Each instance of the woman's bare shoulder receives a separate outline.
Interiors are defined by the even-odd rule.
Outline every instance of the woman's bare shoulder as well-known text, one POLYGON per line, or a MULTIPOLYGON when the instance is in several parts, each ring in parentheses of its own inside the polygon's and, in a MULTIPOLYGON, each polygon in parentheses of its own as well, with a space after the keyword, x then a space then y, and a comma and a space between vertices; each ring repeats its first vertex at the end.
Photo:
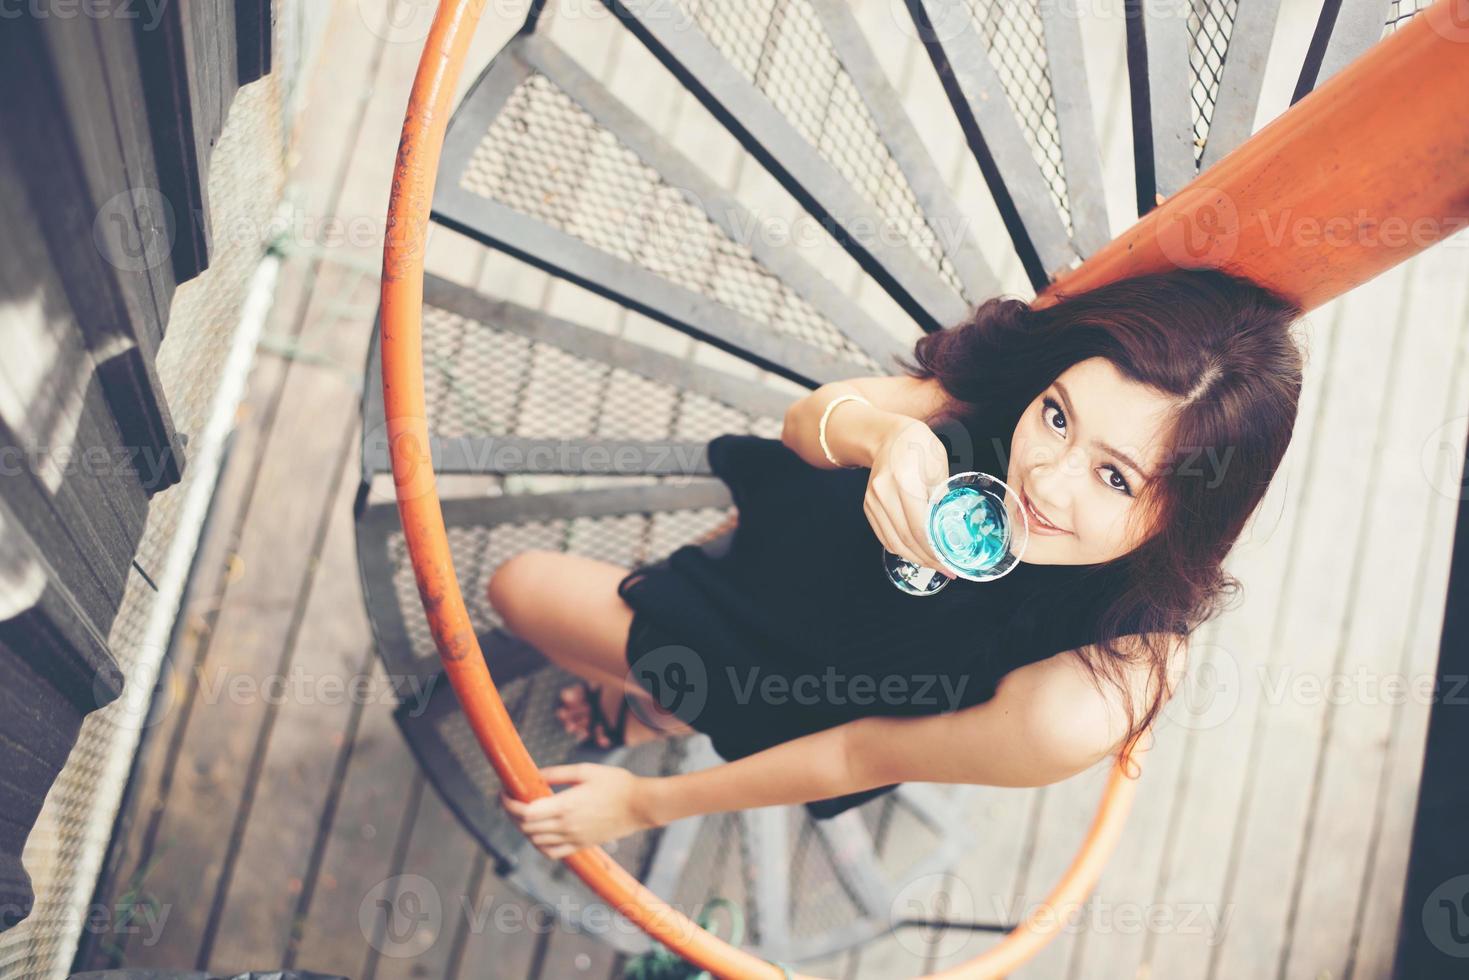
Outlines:
POLYGON ((849 755, 862 774, 862 786, 905 781, 958 782, 1006 786, 1039 786, 1053 783, 1087 769, 1116 750, 1126 732, 1126 719, 1119 702, 1106 693, 1114 685, 1094 685, 1073 649, 1006 673, 991 698, 955 711, 911 717, 869 716, 849 725, 849 755), (986 752, 953 751, 956 746, 986 745, 986 752))
MULTIPOLYGON (((1121 690, 1104 676, 1095 679, 1082 661, 1087 654, 1102 654, 1097 646, 1064 651, 1008 672, 1000 681, 994 699, 1011 705, 1031 737, 1049 743, 1051 752, 1080 761, 1101 759, 1118 747, 1127 730, 1127 714, 1121 690)), ((1124 663, 1123 676, 1129 687, 1135 708, 1148 704, 1156 688, 1156 679, 1146 660, 1139 657, 1124 663)), ((1168 644, 1166 699, 1174 694, 1187 668, 1188 637, 1181 634, 1164 634, 1168 644)), ((1140 654, 1140 636, 1122 636, 1113 643, 1127 654, 1140 654)))

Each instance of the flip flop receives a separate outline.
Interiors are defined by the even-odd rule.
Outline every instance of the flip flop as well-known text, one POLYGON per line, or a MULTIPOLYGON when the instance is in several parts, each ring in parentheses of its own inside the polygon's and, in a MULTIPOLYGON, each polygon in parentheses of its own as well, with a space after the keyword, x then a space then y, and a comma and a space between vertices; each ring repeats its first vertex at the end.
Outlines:
POLYGON ((601 707, 600 688, 583 679, 579 683, 588 706, 589 716, 587 736, 578 745, 578 749, 600 752, 604 752, 621 747, 624 743, 626 719, 630 704, 629 700, 624 697, 619 708, 615 725, 609 723, 601 707), (597 740, 596 736, 599 727, 606 732, 610 745, 602 746, 597 740))

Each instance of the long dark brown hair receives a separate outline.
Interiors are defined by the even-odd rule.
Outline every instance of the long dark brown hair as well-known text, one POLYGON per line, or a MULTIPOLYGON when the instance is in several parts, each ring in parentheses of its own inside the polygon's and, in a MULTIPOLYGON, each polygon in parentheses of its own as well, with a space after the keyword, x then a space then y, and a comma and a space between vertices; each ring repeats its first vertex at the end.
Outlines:
POLYGON ((1095 653, 1082 656, 1094 683, 1104 674, 1121 687, 1130 725, 1118 756, 1125 761, 1166 703, 1170 634, 1187 634, 1229 607, 1229 600, 1241 591, 1240 582, 1223 570, 1223 562, 1263 498, 1289 444, 1296 418, 1306 352, 1293 327, 1302 310, 1285 298, 1245 278, 1212 269, 1175 269, 1117 281, 1070 297, 1058 290, 1059 303, 1038 310, 1017 297, 997 296, 981 304, 961 324, 921 337, 903 370, 918 378, 937 378, 950 397, 948 409, 930 424, 973 419, 1014 419, 1068 367, 1092 357, 1106 357, 1123 376, 1176 398, 1158 476, 1140 490, 1136 510, 1145 522, 1143 542, 1124 556, 1126 587, 1104 598, 1095 653), (1124 674, 1124 663, 1146 663, 1155 694, 1140 718, 1124 674), (1127 633, 1141 633, 1136 652, 1127 655, 1114 642, 1127 633))

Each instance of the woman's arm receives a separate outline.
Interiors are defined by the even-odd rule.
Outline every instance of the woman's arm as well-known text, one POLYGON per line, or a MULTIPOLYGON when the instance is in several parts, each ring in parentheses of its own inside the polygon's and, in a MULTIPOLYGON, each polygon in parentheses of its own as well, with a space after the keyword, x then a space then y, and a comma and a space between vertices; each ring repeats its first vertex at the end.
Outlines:
POLYGON ((1013 682, 1005 696, 952 713, 906 717, 870 716, 785 742, 733 762, 668 777, 646 777, 638 783, 639 807, 654 827, 688 816, 766 806, 804 803, 906 781, 1031 786, 1059 779, 1075 770, 1068 766, 1074 752, 1059 736, 1036 739, 1013 682))
POLYGON ((846 742, 850 723, 808 734, 736 760, 701 770, 665 777, 644 777, 638 784, 640 807, 653 826, 661 826, 687 816, 775 805, 800 803, 846 794, 870 786, 856 786, 848 765, 846 742))
MULTIPOLYGON (((1036 786, 1060 780, 1091 766, 1118 746, 1126 727, 1114 685, 1093 686, 1074 650, 1005 674, 992 699, 960 711, 915 717, 870 716, 792 740, 733 762, 671 777, 643 777, 616 766, 582 763, 542 768, 547 783, 579 784, 527 803, 512 798, 502 788, 501 803, 538 849, 555 860, 581 849, 697 814, 815 801, 908 781, 1036 786)), ((1185 638, 1171 636, 1175 654, 1168 671, 1170 692, 1184 668, 1185 638)), ((1153 682, 1144 668, 1128 667, 1127 679, 1137 698, 1153 682)))
MULTIPOLYGON (((1104 682, 1099 693, 1073 650, 1013 670, 1002 678, 992 699, 954 712, 911 717, 871 716, 794 739, 733 762, 671 777, 647 777, 639 783, 640 806, 655 827, 691 815, 765 806, 802 803, 908 781, 977 784, 1014 787, 1047 785, 1085 770, 1117 748, 1127 728, 1116 687, 1104 682)), ((1133 671, 1134 698, 1144 697, 1145 673, 1133 671)), ((1175 637, 1175 653, 1182 651, 1175 637)))
POLYGON ((992 700, 954 712, 912 717, 870 716, 791 740, 729 763, 668 777, 646 777, 638 785, 640 807, 654 827, 697 814, 807 802, 906 781, 1027 786, 1053 781, 1089 765, 1085 724, 1072 714, 1065 731, 1049 730, 1035 719, 1041 709, 1025 701, 1040 690, 1017 670, 1005 677, 992 700), (1081 748, 1070 740, 1081 737, 1081 748))
MULTIPOLYGON (((907 781, 961 783, 1014 787, 1043 786, 1082 772, 1117 750, 1128 728, 1121 692, 1106 678, 1095 684, 1081 661, 1080 652, 1073 649, 1007 672, 988 701, 949 714, 913 717, 866 717, 846 726, 853 782, 869 786, 907 781)), ((1127 665, 1124 676, 1136 704, 1146 704, 1156 683, 1144 666, 1127 665)), ((1185 663, 1187 638, 1171 636, 1168 692, 1175 690, 1185 663)), ((1126 636, 1118 644, 1128 647, 1126 636)))
POLYGON ((912 419, 927 420, 936 416, 947 404, 947 396, 936 379, 923 380, 907 376, 878 376, 849 379, 825 384, 793 403, 785 413, 781 441, 812 466, 827 469, 833 468, 821 449, 818 431, 820 419, 828 404, 841 394, 855 394, 867 399, 871 406, 856 402, 844 403, 833 410, 827 424, 827 441, 835 457, 846 465, 871 466, 874 451, 891 428, 912 419))
POLYGON ((841 795, 854 787, 845 748, 845 724, 785 742, 750 756, 699 771, 668 777, 643 777, 618 766, 584 763, 545 767, 539 771, 549 784, 575 784, 564 790, 526 802, 513 798, 502 787, 499 800, 509 816, 545 856, 556 860, 579 850, 694 815, 801 802, 841 795))

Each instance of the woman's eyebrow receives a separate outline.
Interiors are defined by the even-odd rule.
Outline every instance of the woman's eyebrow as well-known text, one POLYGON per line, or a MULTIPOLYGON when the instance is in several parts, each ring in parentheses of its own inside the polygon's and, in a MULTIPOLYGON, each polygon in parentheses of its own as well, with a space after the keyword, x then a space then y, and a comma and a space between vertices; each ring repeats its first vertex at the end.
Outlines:
MULTIPOLYGON (((1145 482, 1154 479, 1128 455, 1117 449, 1097 440, 1095 444, 1106 453, 1118 458, 1138 474, 1145 482)), ((1079 418, 1075 411, 1068 392, 1063 383, 1058 380, 1053 383, 1064 403, 1068 417, 1075 419, 1079 418)))

